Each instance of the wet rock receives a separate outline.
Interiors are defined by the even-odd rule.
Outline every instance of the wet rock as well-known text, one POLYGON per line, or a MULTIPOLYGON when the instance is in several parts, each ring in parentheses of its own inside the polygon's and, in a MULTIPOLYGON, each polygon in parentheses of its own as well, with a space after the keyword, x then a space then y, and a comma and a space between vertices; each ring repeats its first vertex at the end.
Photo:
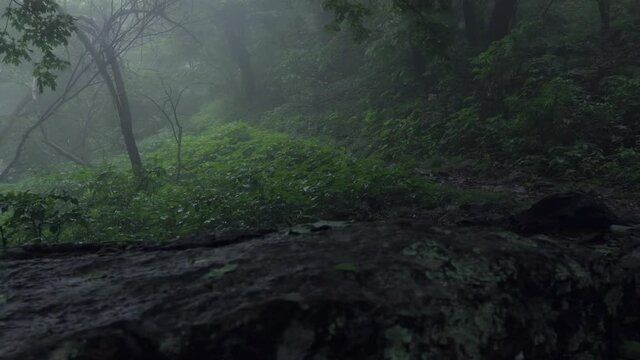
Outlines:
POLYGON ((548 196, 534 204, 528 209, 512 217, 511 225, 514 230, 524 234, 545 233, 566 233, 607 232, 613 224, 620 224, 620 220, 608 206, 594 196, 580 192, 567 192, 548 196))
POLYGON ((433 225, 431 219, 403 219, 399 221, 354 224, 317 232, 257 234, 253 232, 181 242, 179 246, 117 249, 107 252, 41 252, 33 258, 21 256, 0 258, 0 360, 81 359, 116 360, 125 359, 197 360, 202 359, 237 360, 342 359, 481 359, 502 360, 525 359, 614 359, 623 340, 638 338, 637 323, 624 321, 638 317, 636 281, 639 257, 605 247, 592 247, 543 235, 533 239, 498 227, 433 225), (226 246, 215 239, 225 239, 226 246))

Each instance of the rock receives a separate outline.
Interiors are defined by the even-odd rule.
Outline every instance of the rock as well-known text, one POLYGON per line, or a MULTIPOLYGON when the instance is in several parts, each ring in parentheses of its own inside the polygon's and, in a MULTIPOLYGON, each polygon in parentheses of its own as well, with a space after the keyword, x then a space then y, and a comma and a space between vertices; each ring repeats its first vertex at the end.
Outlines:
POLYGON ((608 232, 611 226, 620 222, 617 216, 602 201, 591 195, 580 192, 567 192, 548 196, 536 203, 528 209, 512 217, 511 225, 514 230, 524 234, 543 233, 558 233, 569 234, 573 233, 608 232))
POLYGON ((96 252, 40 252, 29 259, 28 251, 14 258, 8 253, 0 262, 0 360, 68 359, 105 360, 137 359, 182 360, 215 359, 221 360, 358 359, 481 359, 502 360, 525 359, 614 359, 623 340, 640 338, 637 324, 623 321, 639 317, 635 281, 640 258, 611 252, 606 256, 590 247, 544 235, 532 239, 495 227, 430 226, 431 219, 405 219, 395 222, 360 223, 325 231, 294 234, 283 232, 260 235, 253 232, 186 239, 174 248, 163 246, 96 252))
POLYGON ((610 226, 610 231, 614 236, 618 236, 623 237, 633 232, 634 231, 634 227, 630 226, 616 225, 615 224, 610 226))

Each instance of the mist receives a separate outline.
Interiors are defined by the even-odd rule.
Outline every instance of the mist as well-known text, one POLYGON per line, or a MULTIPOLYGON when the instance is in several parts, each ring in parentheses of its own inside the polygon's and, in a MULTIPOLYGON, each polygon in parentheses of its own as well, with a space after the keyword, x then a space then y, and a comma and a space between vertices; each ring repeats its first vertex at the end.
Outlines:
POLYGON ((640 359, 637 277, 640 239, 640 0, 0 0, 0 156, 0 359, 523 359, 640 359))

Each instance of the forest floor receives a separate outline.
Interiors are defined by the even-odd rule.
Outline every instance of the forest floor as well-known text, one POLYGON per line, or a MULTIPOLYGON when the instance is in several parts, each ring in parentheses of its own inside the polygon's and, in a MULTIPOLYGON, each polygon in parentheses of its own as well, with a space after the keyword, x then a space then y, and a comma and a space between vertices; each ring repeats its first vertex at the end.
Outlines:
MULTIPOLYGON (((640 229, 630 227, 582 229, 574 226, 566 231, 519 232, 513 226, 515 209, 485 205, 445 206, 412 218, 359 223, 323 222, 279 230, 263 229, 199 235, 156 244, 49 245, 9 249, 0 255, 0 359, 342 359, 640 359, 640 309, 636 306, 640 291, 636 284, 640 277, 640 229)), ((455 186, 505 192, 522 208, 556 188, 534 190, 470 177, 460 173, 420 174, 425 177, 455 186)), ((640 224, 638 202, 609 198, 604 201, 627 225, 640 224)), ((579 205, 553 205, 550 213, 583 216, 579 205)), ((536 212, 524 220, 543 225, 550 217, 536 212)))

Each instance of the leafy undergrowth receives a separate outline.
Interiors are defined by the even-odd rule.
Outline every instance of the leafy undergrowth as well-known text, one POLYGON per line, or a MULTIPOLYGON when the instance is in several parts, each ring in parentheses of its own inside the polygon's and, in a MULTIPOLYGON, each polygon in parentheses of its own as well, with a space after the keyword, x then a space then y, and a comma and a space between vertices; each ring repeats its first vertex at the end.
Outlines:
MULTIPOLYGON (((443 162, 446 169, 459 165, 462 170, 475 172, 484 177, 498 177, 508 184, 511 177, 518 177, 517 182, 545 182, 564 183, 583 188, 608 189, 622 195, 637 198, 640 193, 640 60, 640 29, 637 22, 620 23, 617 30, 607 35, 595 35, 586 30, 559 31, 548 24, 533 21, 522 23, 513 29, 509 35, 493 43, 483 51, 460 60, 463 70, 452 65, 448 70, 440 69, 437 60, 428 65, 428 80, 433 86, 427 95, 428 102, 421 93, 417 98, 394 91, 368 93, 374 100, 356 102, 346 96, 320 112, 314 104, 320 101, 321 95, 305 106, 296 102, 280 106, 262 115, 261 125, 299 135, 320 136, 337 141, 357 153, 374 154, 390 161, 443 162)), ((356 98, 366 98, 367 91, 361 89, 356 98)), ((223 107, 218 106, 217 113, 224 115, 223 107)))
POLYGON ((20 192, 6 192, 3 196, 3 239, 10 244, 39 241, 94 241, 163 240, 200 231, 245 227, 276 227, 325 219, 358 220, 407 215, 445 203, 458 202, 495 201, 498 196, 441 187, 410 175, 409 169, 399 165, 390 166, 376 158, 359 158, 341 149, 310 140, 297 140, 283 134, 256 129, 242 123, 233 123, 185 137, 182 168, 179 178, 175 158, 175 144, 168 142, 158 144, 155 150, 148 153, 146 160, 148 171, 146 184, 137 184, 124 164, 105 166, 91 170, 82 170, 35 179, 12 186, 13 190, 70 195, 80 201, 62 205, 56 196, 47 195, 35 196, 20 192), (18 213, 8 200, 29 196, 32 206, 18 213))
POLYGON ((637 165, 640 160, 640 129, 638 120, 640 77, 637 46, 633 46, 640 38, 640 32, 635 24, 605 38, 586 36, 577 41, 552 32, 547 34, 541 23, 519 25, 510 35, 495 43, 472 60, 476 86, 474 94, 464 100, 451 116, 437 119, 425 138, 432 154, 470 157, 470 154, 480 155, 485 161, 508 170, 515 169, 535 177, 615 189, 625 193, 640 193, 640 169, 637 165), (563 54, 568 48, 572 55, 563 54))

